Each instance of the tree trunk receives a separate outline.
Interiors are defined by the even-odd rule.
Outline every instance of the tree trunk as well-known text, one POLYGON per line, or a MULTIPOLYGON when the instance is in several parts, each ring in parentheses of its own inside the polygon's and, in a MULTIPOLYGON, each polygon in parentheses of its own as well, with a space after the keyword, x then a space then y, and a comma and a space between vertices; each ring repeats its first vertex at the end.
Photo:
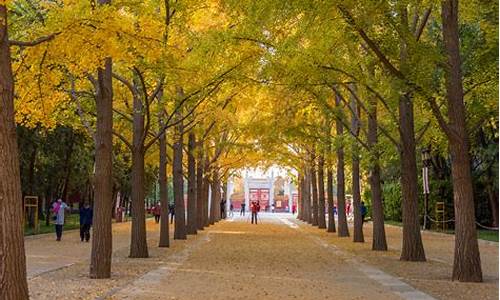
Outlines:
POLYGON ((208 175, 209 174, 205 172, 205 176, 203 180, 203 214, 204 226, 207 227, 210 225, 209 212, 209 207, 210 183, 208 175))
MULTIPOLYGON (((399 120, 400 142, 401 184, 403 200, 402 205, 403 237, 401 260, 414 261, 425 261, 426 259, 421 237, 419 220, 418 201, 418 182, 416 160, 416 148, 414 132, 414 113, 412 97, 408 92, 400 96, 399 103, 399 120)), ((400 53, 400 63, 402 71, 408 72, 408 57, 406 41, 401 38, 400 53)), ((403 8, 400 14, 401 21, 404 26, 408 27, 407 9, 403 8)))
MULTIPOLYGON (((338 237, 349 237, 349 232, 347 222, 347 218, 345 210, 345 188, 344 157, 344 151, 343 147, 342 140, 337 149, 337 203, 338 225, 338 237)), ((343 139, 343 125, 340 120, 336 120, 336 136, 341 139, 343 139)), ((337 93, 335 103, 336 108, 341 109, 341 101, 340 97, 337 93)))
POLYGON ((70 129, 70 133, 69 144, 66 150, 66 156, 64 162, 64 168, 66 171, 65 177, 64 178, 63 189, 61 198, 65 201, 67 201, 68 190, 69 182, 71 175, 71 158, 73 153, 74 143, 74 133, 72 129, 70 129))
POLYGON ((112 246, 112 227, 111 213, 113 200, 112 197, 112 134, 113 120, 112 103, 113 99, 112 80, 112 63, 111 58, 106 58, 104 68, 98 68, 98 80, 96 90, 97 125, 95 147, 95 162, 94 193, 92 243, 90 270, 90 278, 109 278, 111 274, 112 246))
MULTIPOLYGON (((352 203, 354 214, 354 223, 353 242, 364 242, 363 227, 363 219, 361 211, 361 201, 360 178, 360 164, 359 149, 358 142, 354 141, 352 145, 352 191, 353 203, 352 203)), ((359 137, 360 125, 360 114, 356 100, 356 98, 352 95, 350 104, 352 113, 351 128, 352 135, 355 137, 359 137)), ((350 85, 350 88, 353 93, 356 93, 356 89, 355 85, 350 85)))
POLYGON ((197 216, 197 230, 204 230, 204 217, 203 219, 204 208, 203 203, 204 205, 203 195, 204 197, 203 188, 203 156, 202 147, 200 144, 198 147, 198 152, 196 166, 196 182, 197 186, 196 190, 197 194, 196 198, 197 200, 196 214, 197 216))
MULTIPOLYGON (((112 75, 112 59, 108 57, 104 62, 104 69, 98 67, 98 80, 96 88, 96 109, 97 115, 95 149, 94 199, 93 210, 93 219, 92 242, 90 269, 90 277, 98 279, 103 278, 109 278, 111 274, 112 250, 112 225, 111 212, 113 204, 112 193, 113 182, 112 167, 112 150, 113 142, 112 138, 113 118, 112 104, 113 98, 112 75)), ((109 4, 112 0, 99 0, 99 5, 109 4)))
POLYGON ((498 227, 499 222, 498 217, 499 219, 498 210, 498 195, 494 190, 493 183, 493 178, 487 180, 489 181, 487 184, 486 188, 492 216, 493 223, 492 221, 492 227, 498 227))
POLYGON ((310 172, 311 171, 306 168, 304 182, 303 197, 304 195, 304 209, 305 217, 304 221, 310 224, 312 222, 311 207, 311 179, 310 172))
POLYGON ((23 214, 19 159, 16 131, 14 104, 14 83, 11 64, 11 57, 8 40, 7 17, 7 10, 5 4, 0 4, 0 166, 0 211, 0 299, 29 299, 26 275, 26 264, 22 218, 23 214))
POLYGON ((210 210, 210 215, 209 219, 210 221, 210 225, 213 225, 219 219, 218 216, 220 196, 220 185, 218 176, 219 176, 218 172, 214 170, 213 172, 211 184, 210 210))
MULTIPOLYGON (((168 192, 167 169, 167 153, 166 132, 159 137, 159 178, 158 180, 160 192, 160 230, 159 247, 169 247, 169 209, 168 192)), ((159 128, 164 128, 163 114, 159 112, 159 128)), ((159 95, 159 99, 163 98, 159 95)))
POLYGON ((400 99, 399 107, 400 121, 401 145, 400 157, 401 165, 401 184, 403 200, 402 202, 403 236, 403 243, 402 247, 401 260, 414 261, 425 261, 425 254, 421 238, 418 209, 418 184, 416 160, 414 130, 413 103, 408 95, 403 95, 400 99))
POLYGON ((319 201, 318 214, 318 227, 322 229, 326 229, 325 210, 325 199, 324 178, 324 156, 320 155, 318 158, 318 197, 319 201))
MULTIPOLYGON (((298 176, 298 199, 297 208, 298 210, 297 217, 299 220, 303 220, 303 189, 304 181, 302 173, 299 173, 298 176)), ((293 204, 293 197, 291 200, 292 206, 293 204)))
POLYGON ((475 211, 469 149, 469 139, 466 124, 466 110, 463 98, 463 92, 460 51, 459 52, 458 0, 443 0, 441 13, 443 29, 443 39, 447 63, 445 70, 446 92, 448 106, 449 130, 448 138, 451 158, 455 215, 455 252, 452 279, 467 282, 482 282, 482 274, 475 222, 475 211))
MULTIPOLYGON (((360 167, 359 156, 353 153, 352 166, 352 182, 353 204, 354 216, 354 225, 353 242, 364 242, 362 213, 361 212, 361 205, 360 182, 360 167)), ((357 148, 355 145, 353 148, 357 148)))
POLYGON ((312 218, 311 223, 314 227, 318 225, 318 187, 317 183, 316 162, 316 158, 314 153, 312 156, 312 161, 310 167, 310 174, 312 198, 312 218))
POLYGON ((133 101, 133 129, 132 162, 131 187, 132 201, 132 223, 130 251, 130 258, 148 258, 148 250, 146 233, 145 204, 145 153, 143 140, 144 128, 144 107, 139 95, 135 95, 133 101))
POLYGON ((197 234, 197 195, 196 184, 197 186, 196 177, 196 165, 194 153, 195 149, 195 136, 193 132, 189 133, 188 152, 188 208, 187 215, 188 219, 187 228, 187 234, 197 234))
MULTIPOLYGON (((185 211, 184 196, 183 183, 184 185, 183 176, 183 164, 182 166, 183 158, 183 126, 181 121, 176 127, 175 137, 175 141, 173 147, 173 187, 175 207, 175 222, 174 239, 186 239, 185 211)), ((181 119, 180 112, 177 115, 177 120, 181 119)))
POLYGON ((328 216, 328 227, 327 232, 336 232, 335 223, 335 217, 333 211, 334 204, 333 197, 334 199, 333 186, 333 173, 332 168, 330 163, 329 162, 327 169, 327 184, 328 216))
POLYGON ((382 193, 380 177, 379 153, 377 143, 378 143, 377 112, 377 100, 373 97, 369 97, 370 114, 368 117, 368 135, 367 139, 368 145, 371 150, 373 157, 373 163, 370 171, 369 180, 372 198, 372 213, 373 233, 372 250, 383 251, 387 251, 387 246, 384 223, 384 216, 382 198, 382 193))

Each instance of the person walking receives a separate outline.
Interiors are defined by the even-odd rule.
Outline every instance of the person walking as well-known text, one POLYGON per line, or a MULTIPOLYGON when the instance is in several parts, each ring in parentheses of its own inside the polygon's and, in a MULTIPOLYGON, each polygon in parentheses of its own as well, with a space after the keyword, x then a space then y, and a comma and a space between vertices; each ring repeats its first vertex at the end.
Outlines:
POLYGON ((233 213, 234 207, 232 203, 230 203, 229 214, 230 217, 233 217, 234 215, 234 211, 233 213))
POLYGON ((367 206, 366 208, 365 204, 363 200, 361 203, 361 209, 362 219, 362 223, 366 222, 365 221, 365 219, 367 212, 367 206))
POLYGON ((292 214, 294 215, 296 212, 296 205, 294 202, 292 205, 292 214))
POLYGON ((221 200, 220 203, 220 219, 224 219, 225 217, 225 206, 226 202, 225 200, 221 200))
POLYGON ((85 202, 82 207, 81 206, 79 210, 80 222, 80 234, 81 242, 85 241, 89 243, 90 237, 90 229, 92 224, 93 218, 93 210, 90 206, 88 202, 85 202))
POLYGON ((170 222, 170 224, 172 224, 174 219, 175 213, 175 206, 174 204, 170 204, 169 207, 169 212, 171 217, 170 222))
POLYGON ((53 203, 52 210, 52 211, 54 215, 53 220, 54 220, 56 235, 56 241, 61 241, 62 234, 64 222, 64 215, 65 211, 68 207, 66 203, 61 200, 63 199, 58 199, 57 201, 53 203))
POLYGON ((160 202, 158 202, 156 206, 154 206, 152 210, 155 220, 156 223, 158 224, 160 220, 160 215, 161 209, 160 202))
POLYGON ((260 210, 260 206, 259 202, 253 201, 251 205, 251 212, 252 214, 251 223, 254 224, 254 220, 256 225, 258 222, 258 213, 260 210))
POLYGON ((241 216, 245 216, 245 211, 246 203, 245 202, 241 203, 240 217, 241 216))

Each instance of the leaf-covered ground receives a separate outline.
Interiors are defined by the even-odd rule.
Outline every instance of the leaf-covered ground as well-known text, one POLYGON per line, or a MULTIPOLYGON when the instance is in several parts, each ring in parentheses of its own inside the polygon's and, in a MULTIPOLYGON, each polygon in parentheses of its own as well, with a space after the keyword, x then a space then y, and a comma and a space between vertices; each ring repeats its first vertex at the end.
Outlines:
POLYGON ((369 223, 365 227, 366 244, 352 243, 351 238, 341 238, 298 221, 287 214, 262 214, 260 225, 251 225, 247 216, 221 222, 184 241, 172 241, 170 249, 160 249, 156 247, 158 239, 158 225, 148 222, 148 231, 151 259, 127 259, 129 238, 129 223, 114 224, 114 245, 113 278, 108 280, 91 280, 87 278, 90 245, 79 241, 78 232, 66 232, 61 243, 56 243, 51 235, 27 240, 28 269, 31 299, 371 299, 400 299, 401 295, 394 286, 385 285, 366 275, 365 268, 375 269, 395 280, 409 285, 419 291, 438 299, 496 299, 498 295, 498 247, 489 243, 480 243, 485 283, 477 284, 456 283, 449 281, 453 256, 453 235, 423 234, 428 263, 411 263, 399 261, 399 250, 401 238, 401 228, 386 226, 390 250, 385 253, 371 251, 371 228, 369 223))

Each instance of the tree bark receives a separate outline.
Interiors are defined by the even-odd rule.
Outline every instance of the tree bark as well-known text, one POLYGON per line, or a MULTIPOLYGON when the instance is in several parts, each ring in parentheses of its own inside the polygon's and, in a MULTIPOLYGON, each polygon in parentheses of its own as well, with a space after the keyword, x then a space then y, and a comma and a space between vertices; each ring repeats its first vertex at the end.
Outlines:
MULTIPOLYGON (((401 184, 403 200, 402 205, 403 237, 401 260, 412 261, 425 261, 426 259, 421 237, 419 220, 418 201, 418 182, 416 160, 416 146, 414 132, 414 113, 412 97, 408 92, 400 96, 399 103, 399 120, 400 142, 401 184)), ((402 71, 407 71, 408 65, 408 58, 406 41, 401 38, 400 53, 400 63, 402 71)), ((404 26, 408 24, 406 7, 401 10, 400 17, 404 26)))
POLYGON ((311 200, 311 179, 310 170, 306 168, 304 182, 303 194, 304 198, 304 210, 305 216, 304 221, 308 223, 312 223, 311 200))
MULTIPOLYGON (((337 149, 337 202, 338 226, 338 237, 349 237, 349 232, 347 222, 347 218, 345 210, 345 190, 344 155, 344 151, 343 146, 341 141, 337 149)), ((342 140, 343 134, 343 125, 341 121, 337 119, 336 122, 336 136, 342 140)), ((336 93, 335 105, 338 110, 342 108, 340 96, 336 93)))
POLYGON ((108 278, 111 276, 112 242, 111 213, 113 200, 112 197, 112 134, 113 120, 112 103, 113 99, 112 80, 112 62, 110 57, 105 59, 104 69, 98 67, 98 80, 96 90, 96 103, 97 117, 95 149, 95 166, 94 193, 92 243, 90 270, 90 278, 108 278))
POLYGON ((26 264, 22 218, 23 214, 19 159, 16 131, 14 104, 14 82, 11 64, 11 56, 9 47, 7 21, 7 9, 4 4, 0 4, 0 166, 0 221, 0 299, 29 299, 26 275, 26 264))
MULTIPOLYGON (((167 149, 166 136, 167 132, 163 132, 165 133, 159 137, 159 178, 158 180, 160 192, 160 230, 159 247, 169 247, 169 222, 168 218, 169 214, 168 188, 167 173, 167 149)), ((159 127, 160 129, 164 127, 163 114, 159 112, 159 127)), ((159 96, 160 100, 163 97, 159 96)))
MULTIPOLYGON (((183 127, 182 122, 178 122, 180 123, 176 126, 175 137, 175 141, 173 147, 173 187, 175 207, 175 222, 174 239, 186 239, 185 211, 184 196, 183 183, 184 185, 183 176, 183 127)), ((177 115, 177 121, 182 117, 179 112, 177 115)), ((183 92, 179 90, 180 94, 183 92)))
POLYGON ((64 163, 64 167, 66 171, 64 179, 62 195, 62 199, 67 200, 68 191, 70 178, 71 176, 71 158, 73 153, 74 143, 74 134, 73 129, 70 129, 70 131, 69 136, 70 134, 69 141, 67 146, 66 153, 64 163))
MULTIPOLYGON (((303 188, 304 182, 303 175, 304 174, 300 173, 298 175, 298 200, 297 207, 298 211, 297 216, 298 219, 303 221, 303 188)), ((293 197, 291 200, 293 206, 293 197)))
POLYGON ((310 168, 310 180, 312 196, 312 218, 311 223, 314 227, 318 225, 318 208, 319 210, 318 201, 318 187, 317 182, 316 163, 316 159, 315 154, 313 154, 311 163, 310 168))
MULTIPOLYGON (((359 149, 358 142, 354 140, 352 147, 352 190, 354 218, 354 223, 353 242, 364 242, 363 227, 363 219, 361 211, 361 201, 360 178, 360 164, 359 149)), ((352 113, 351 128, 352 135, 355 137, 359 137, 360 125, 360 115, 358 105, 356 101, 356 97, 352 95, 350 104, 352 113)), ((352 92, 356 93, 356 87, 353 85, 350 86, 352 92)))
POLYGON ((189 133, 188 150, 188 208, 187 215, 188 219, 187 228, 187 234, 197 234, 197 193, 196 184, 197 186, 196 177, 196 165, 194 153, 195 149, 195 136, 193 132, 189 133))
POLYGON ((145 152, 143 140, 144 128, 144 123, 145 119, 144 114, 144 107, 139 95, 135 95, 133 101, 133 134, 132 157, 131 191, 132 197, 132 229, 131 231, 130 258, 145 258, 149 257, 146 234, 145 203, 145 152))
POLYGON ((325 208, 325 199, 324 176, 324 156, 319 154, 318 161, 318 199, 319 203, 318 212, 318 227, 321 229, 326 229, 325 208))
POLYGON ((482 282, 482 274, 475 222, 475 211, 469 148, 469 138, 466 125, 466 111, 464 100, 459 44, 458 7, 458 0, 442 0, 441 7, 442 28, 444 46, 447 62, 445 70, 446 94, 448 106, 449 132, 448 136, 451 158, 455 216, 455 249, 452 279, 467 282, 482 282))
MULTIPOLYGON (((205 172, 205 176, 203 180, 203 214, 204 226, 207 227, 210 225, 209 213, 210 187, 209 174, 205 172)), ((206 160, 205 163, 206 165, 206 160)))
POLYGON ((328 212, 328 225, 327 232, 336 232, 335 223, 335 217, 333 211, 334 204, 333 197, 334 199, 333 186, 333 173, 331 164, 329 163, 327 167, 327 190, 328 212))
POLYGON ((202 146, 198 144, 198 150, 196 166, 196 182, 197 186, 196 190, 197 194, 197 205, 196 209, 197 221, 197 230, 204 230, 204 220, 203 216, 204 210, 203 203, 204 205, 203 196, 204 196, 203 189, 203 157, 202 146))
POLYGON ((372 215, 373 231, 372 250, 383 251, 387 251, 387 246, 384 223, 384 216, 382 198, 382 193, 380 177, 381 176, 380 171, 379 156, 380 156, 377 145, 378 141, 377 114, 377 100, 373 97, 369 97, 370 114, 368 117, 368 135, 367 139, 368 145, 371 150, 373 156, 373 160, 369 176, 369 180, 372 198, 372 215))
MULTIPOLYGON (((111 274, 112 250, 112 224, 111 213, 113 204, 112 193, 113 182, 112 167, 112 148, 113 142, 112 138, 113 118, 113 113, 112 108, 113 102, 112 73, 112 59, 109 57, 104 60, 104 69, 98 67, 98 80, 96 88, 96 108, 97 116, 95 148, 94 202, 93 207, 93 219, 92 242, 90 269, 90 278, 109 278, 111 274)), ((99 0, 100 5, 110 4, 111 0, 99 0)))

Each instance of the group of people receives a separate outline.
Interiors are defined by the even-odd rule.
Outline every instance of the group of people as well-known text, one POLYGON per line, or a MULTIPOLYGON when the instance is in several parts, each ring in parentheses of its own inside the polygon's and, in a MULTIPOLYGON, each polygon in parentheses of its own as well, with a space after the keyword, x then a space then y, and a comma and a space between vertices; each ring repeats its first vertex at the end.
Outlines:
MULTIPOLYGON (((161 205, 159 201, 156 205, 151 208, 151 212, 153 215, 155 219, 155 222, 158 223, 160 222, 161 210, 161 205)), ((168 205, 168 212, 170 216, 170 223, 172 224, 174 219, 175 213, 175 206, 173 203, 168 205)))
MULTIPOLYGON (((89 203, 90 202, 85 202, 79 207, 80 227, 80 238, 82 242, 84 241, 89 242, 90 238, 90 229, 92 225, 93 219, 93 210, 89 203)), ((53 216, 52 219, 55 225, 56 241, 61 241, 63 231, 63 227, 65 222, 65 212, 71 208, 61 199, 59 199, 53 203, 52 208, 52 212, 53 216)))
MULTIPOLYGON (((365 222, 365 220, 368 210, 364 202, 365 201, 361 201, 361 204, 360 208, 363 222, 365 222)), ((351 203, 352 202, 347 202, 346 205, 345 209, 346 215, 348 218, 353 216, 353 209, 351 203)), ((333 214, 336 215, 337 215, 337 206, 334 205, 333 210, 333 214)))

